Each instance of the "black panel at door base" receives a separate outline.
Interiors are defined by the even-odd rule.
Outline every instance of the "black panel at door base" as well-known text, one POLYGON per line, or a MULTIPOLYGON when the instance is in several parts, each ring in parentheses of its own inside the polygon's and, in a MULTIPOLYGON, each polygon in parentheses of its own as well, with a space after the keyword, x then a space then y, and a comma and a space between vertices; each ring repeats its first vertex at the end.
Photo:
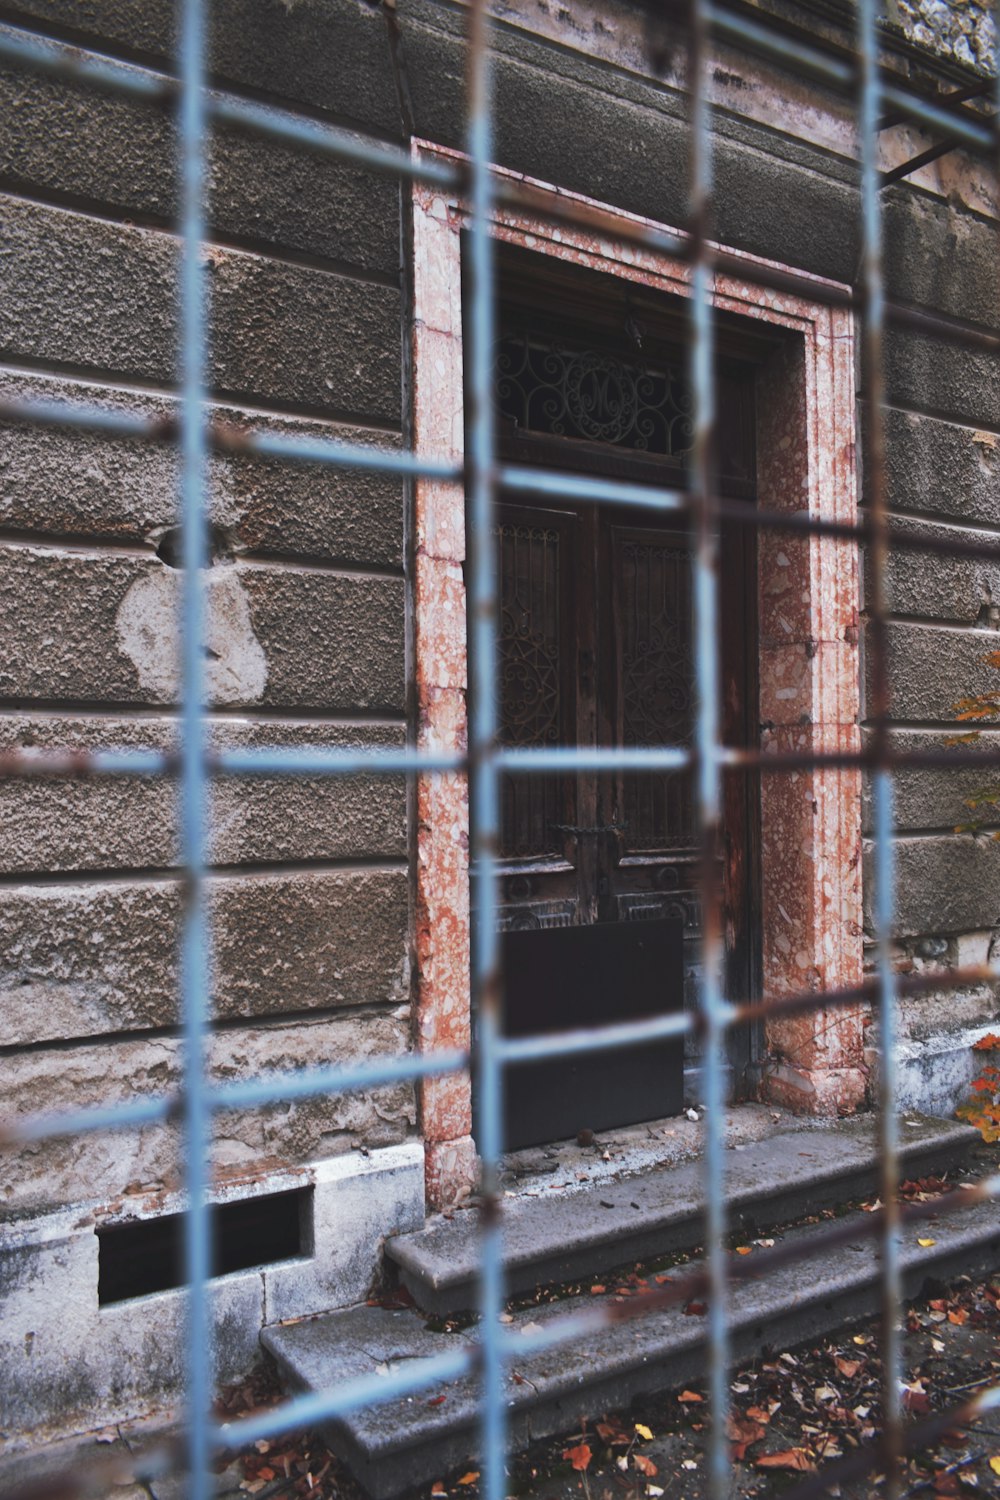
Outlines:
MULTIPOLYGON (((505 1032, 512 1037, 601 1025, 681 1010, 683 1003, 683 923, 677 919, 505 932, 502 936, 505 983, 505 1032)), ((583 1130, 599 1131, 678 1113, 683 1106, 683 1043, 680 1039, 509 1067, 506 1071, 505 1146, 510 1149, 573 1137, 583 1130)))

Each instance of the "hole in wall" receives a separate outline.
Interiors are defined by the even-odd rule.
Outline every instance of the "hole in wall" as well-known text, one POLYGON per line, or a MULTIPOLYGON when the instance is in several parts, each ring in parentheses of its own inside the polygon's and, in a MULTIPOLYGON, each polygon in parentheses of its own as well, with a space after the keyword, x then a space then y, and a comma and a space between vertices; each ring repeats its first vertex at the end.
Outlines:
MULTIPOLYGON (((213 1275, 220 1276, 307 1256, 313 1251, 312 1222, 312 1187, 225 1203, 209 1209, 213 1254, 213 1275)), ((184 1214, 175 1214, 99 1228, 99 1306, 112 1305, 184 1285, 183 1254, 184 1214)))
MULTIPOLYGON (((166 566, 176 569, 183 568, 183 536, 181 527, 172 527, 163 532, 156 548, 156 555, 166 566)), ((232 557, 232 549, 226 530, 213 524, 207 528, 207 549, 209 566, 232 557)))

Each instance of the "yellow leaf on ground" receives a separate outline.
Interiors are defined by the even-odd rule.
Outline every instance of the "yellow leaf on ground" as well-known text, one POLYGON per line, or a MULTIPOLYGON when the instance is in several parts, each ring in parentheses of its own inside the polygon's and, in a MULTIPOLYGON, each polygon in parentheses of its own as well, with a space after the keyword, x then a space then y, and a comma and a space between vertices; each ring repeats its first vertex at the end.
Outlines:
POLYGON ((458 1485, 467 1486, 473 1484, 479 1479, 479 1471, 469 1471, 458 1480, 458 1485))
POLYGON ((917 1242, 919 1246, 925 1248, 933 1246, 937 1243, 933 1238, 918 1238, 917 1242))
POLYGON ((994 1455, 989 1460, 989 1465, 992 1471, 1000 1476, 1000 1455, 994 1455))
POLYGON ((751 1254, 751 1246, 738 1246, 736 1249, 736 1253, 743 1256, 751 1254))
POLYGON ((653 1432, 649 1427, 643 1424, 635 1423, 635 1432, 642 1438, 647 1441, 653 1440, 653 1432))

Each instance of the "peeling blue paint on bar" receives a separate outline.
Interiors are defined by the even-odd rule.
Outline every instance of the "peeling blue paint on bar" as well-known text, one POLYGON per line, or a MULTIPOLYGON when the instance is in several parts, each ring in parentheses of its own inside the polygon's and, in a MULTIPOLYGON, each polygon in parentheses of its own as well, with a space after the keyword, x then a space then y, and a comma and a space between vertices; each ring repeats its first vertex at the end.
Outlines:
POLYGON ((179 72, 182 85, 179 115, 182 256, 180 273, 181 499, 183 578, 181 604, 181 683, 182 687, 180 807, 182 880, 181 1001, 183 1029, 184 1183, 188 1198, 184 1237, 187 1336, 185 1397, 187 1480, 189 1500, 207 1500, 214 1491, 209 1425, 214 1365, 208 1295, 212 1261, 211 1225, 207 1207, 211 1118, 207 1098, 210 950, 205 884, 208 802, 204 700, 206 686, 204 576, 208 558, 206 489, 205 392, 207 293, 201 258, 205 239, 206 135, 205 94, 205 0, 183 0, 180 17, 179 72))

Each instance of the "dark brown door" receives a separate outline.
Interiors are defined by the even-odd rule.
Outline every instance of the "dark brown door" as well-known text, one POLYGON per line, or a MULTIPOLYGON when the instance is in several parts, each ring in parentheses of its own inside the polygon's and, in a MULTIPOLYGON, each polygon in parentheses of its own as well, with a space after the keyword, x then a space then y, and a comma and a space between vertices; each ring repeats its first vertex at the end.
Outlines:
MULTIPOLYGON (((700 915, 697 891, 696 817, 688 773, 635 775, 579 774, 503 778, 501 929, 510 934, 565 931, 567 936, 508 947, 508 1030, 555 1030, 695 1003, 700 915), (587 984, 610 955, 629 983, 587 984), (561 971, 574 979, 560 987, 552 976, 561 971), (643 984, 659 986, 647 997, 636 993, 643 984), (662 972, 650 960, 656 943, 662 972)), ((691 743, 694 705, 691 542, 684 529, 645 510, 529 498, 497 508, 501 738, 508 746, 659 746, 691 743)), ((641 352, 627 327, 616 346, 603 327, 588 345, 584 315, 561 313, 553 295, 543 313, 520 288, 522 305, 508 306, 496 367, 501 449, 507 460, 676 487, 685 483, 685 438, 689 436, 681 356, 653 336, 641 352)), ((681 1104, 681 1068, 697 1071, 696 1049, 689 1046, 685 1060, 676 1046, 652 1069, 627 1052, 601 1057, 602 1119, 593 1120, 594 1083, 576 1063, 515 1071, 508 1097, 508 1140, 514 1144, 663 1115, 665 1098, 681 1104)), ((719 638, 723 669, 723 730, 727 743, 751 743, 756 727, 753 560, 743 527, 732 526, 722 536, 719 638)), ((751 916, 756 844, 756 791, 744 778, 727 779, 723 838, 719 858, 727 949, 727 989, 733 999, 754 993, 755 945, 751 916)), ((717 383, 721 433, 720 484, 729 495, 753 504, 752 365, 727 364, 717 383)), ((750 1055, 750 1038, 739 1037, 733 1050, 734 1092, 739 1092, 750 1055)))

